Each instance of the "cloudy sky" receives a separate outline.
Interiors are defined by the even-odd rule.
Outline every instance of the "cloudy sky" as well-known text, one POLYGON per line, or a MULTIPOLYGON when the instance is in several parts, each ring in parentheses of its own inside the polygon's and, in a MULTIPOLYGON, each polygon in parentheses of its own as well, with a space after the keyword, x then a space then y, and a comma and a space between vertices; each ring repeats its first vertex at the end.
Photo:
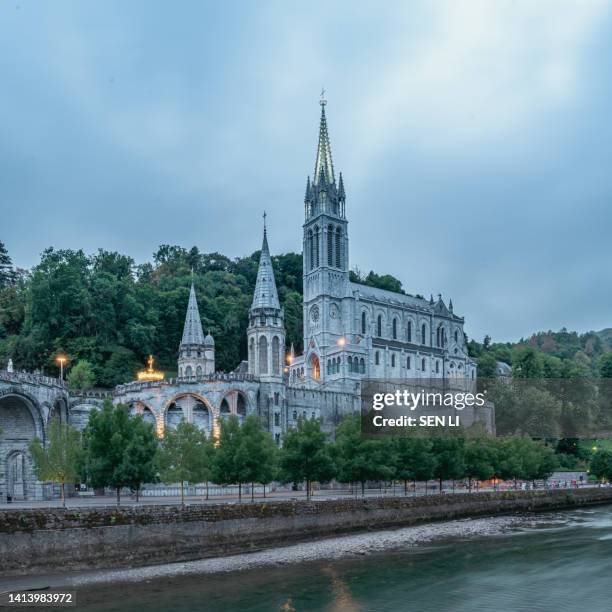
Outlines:
POLYGON ((226 2, 129 0, 88 2, 1 0, 0 5, 0 236, 18 266, 31 267, 45 247, 120 250, 143 263, 162 242, 239 256, 260 248, 262 210, 267 209, 271 247, 276 253, 301 250, 304 184, 314 165, 321 85, 325 85, 334 164, 345 175, 352 266, 399 276, 408 292, 452 297, 456 312, 466 315, 468 335, 509 341, 542 329, 600 329, 612 325, 612 2, 601 0, 438 0, 399 2, 226 2))

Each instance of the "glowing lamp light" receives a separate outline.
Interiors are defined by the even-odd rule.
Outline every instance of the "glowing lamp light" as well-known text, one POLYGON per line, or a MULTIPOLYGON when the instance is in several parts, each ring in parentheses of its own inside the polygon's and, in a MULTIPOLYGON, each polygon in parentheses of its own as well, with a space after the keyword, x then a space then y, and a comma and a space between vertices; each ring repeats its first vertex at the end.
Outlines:
POLYGON ((341 346, 345 346, 346 342, 346 339, 344 337, 340 337, 337 342, 338 345, 341 346))
POLYGON ((59 362, 60 368, 60 379, 63 380, 63 374, 64 366, 68 361, 68 359, 66 355, 62 354, 58 354, 55 359, 58 364, 59 362))

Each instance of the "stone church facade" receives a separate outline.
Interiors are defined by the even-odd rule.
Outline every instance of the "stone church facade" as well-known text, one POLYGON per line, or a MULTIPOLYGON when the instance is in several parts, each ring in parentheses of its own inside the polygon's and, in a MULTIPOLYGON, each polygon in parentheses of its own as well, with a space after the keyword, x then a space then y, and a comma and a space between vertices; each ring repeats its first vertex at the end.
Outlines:
MULTIPOLYGON (((296 425, 300 418, 318 418, 331 435, 344 415, 360 412, 360 388, 362 379, 444 379, 456 384, 476 379, 476 365, 468 356, 463 329, 464 319, 454 313, 452 301, 426 299, 365 286, 349 280, 349 244, 345 189, 342 174, 336 178, 332 160, 325 105, 322 99, 318 144, 314 175, 307 180, 303 234, 303 325, 304 351, 301 356, 285 350, 284 314, 279 301, 265 223, 259 267, 247 330, 248 359, 228 374, 215 371, 215 342, 210 334, 204 335, 198 309, 196 290, 192 283, 178 356, 178 375, 177 379, 139 380, 118 387, 107 393, 71 394, 60 381, 30 374, 0 371, 0 497, 5 493, 15 498, 38 498, 49 495, 34 477, 27 444, 35 436, 45 440, 50 419, 56 416, 84 429, 92 407, 100 406, 105 397, 129 405, 131 411, 153 424, 159 436, 185 418, 212 434, 217 436, 221 420, 234 413, 240 419, 255 413, 280 446, 283 432, 296 425)), ((492 411, 471 415, 471 420, 483 420, 491 427, 492 411)))

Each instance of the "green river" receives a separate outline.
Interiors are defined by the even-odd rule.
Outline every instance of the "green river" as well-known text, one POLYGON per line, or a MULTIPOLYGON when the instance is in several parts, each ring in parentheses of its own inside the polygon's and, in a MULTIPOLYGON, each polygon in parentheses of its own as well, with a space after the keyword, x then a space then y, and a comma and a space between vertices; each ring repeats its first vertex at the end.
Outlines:
POLYGON ((457 539, 339 560, 311 562, 280 567, 263 567, 236 573, 184 577, 121 587, 108 587, 83 597, 79 610, 124 612, 142 610, 149 612, 230 611, 411 611, 504 612, 508 611, 607 612, 612 611, 612 507, 606 506, 537 517, 531 526, 494 536, 457 539))

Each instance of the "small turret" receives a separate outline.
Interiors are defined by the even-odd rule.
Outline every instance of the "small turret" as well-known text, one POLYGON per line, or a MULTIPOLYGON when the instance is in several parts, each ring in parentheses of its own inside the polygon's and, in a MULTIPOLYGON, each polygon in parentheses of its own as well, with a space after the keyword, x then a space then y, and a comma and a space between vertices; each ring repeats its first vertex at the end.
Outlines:
POLYGON ((204 337, 197 301, 194 284, 192 280, 183 334, 179 349, 178 370, 178 378, 192 378, 215 373, 215 355, 214 340, 210 334, 204 337))
POLYGON ((264 212, 264 234, 255 289, 252 303, 249 313, 249 325, 247 333, 249 373, 257 375, 261 378, 271 380, 281 380, 283 371, 285 342, 284 313, 280 306, 268 243, 264 212))

